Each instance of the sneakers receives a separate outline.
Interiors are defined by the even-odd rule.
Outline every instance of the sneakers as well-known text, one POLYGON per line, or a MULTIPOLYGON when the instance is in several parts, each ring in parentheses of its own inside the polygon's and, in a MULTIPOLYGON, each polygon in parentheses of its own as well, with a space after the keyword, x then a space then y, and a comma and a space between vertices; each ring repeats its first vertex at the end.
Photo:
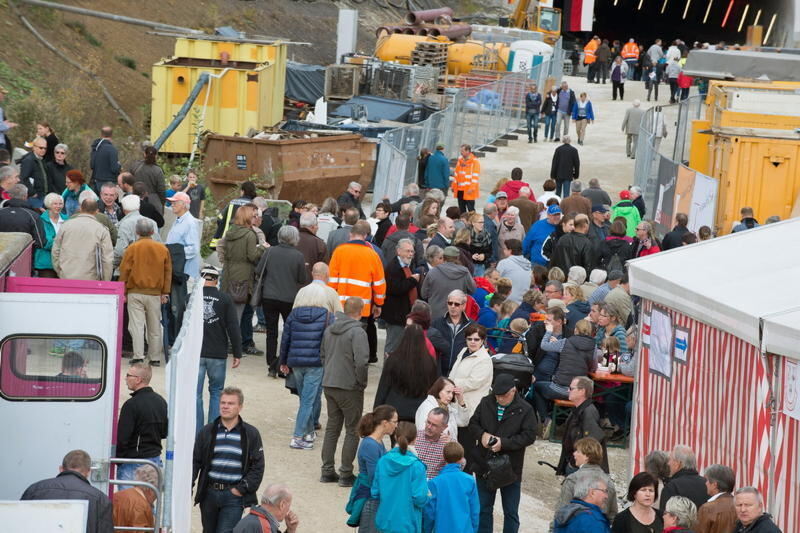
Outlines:
POLYGON ((355 481, 355 476, 350 475, 352 476, 341 477, 338 482, 339 487, 351 487, 354 485, 355 481))
POLYGON ((316 431, 312 431, 312 432, 303 436, 302 440, 306 442, 312 443, 316 441, 317 436, 316 431))
POLYGON ((258 349, 253 345, 249 346, 248 346, 243 349, 243 353, 250 355, 260 356, 264 356, 264 352, 258 349))
POLYGON ((334 473, 323 473, 320 478, 320 482, 323 483, 335 483, 339 481, 340 480, 340 476, 338 474, 334 473))
POLYGON ((305 450, 309 450, 313 449, 313 442, 308 442, 303 438, 293 437, 290 442, 290 448, 297 449, 305 450))

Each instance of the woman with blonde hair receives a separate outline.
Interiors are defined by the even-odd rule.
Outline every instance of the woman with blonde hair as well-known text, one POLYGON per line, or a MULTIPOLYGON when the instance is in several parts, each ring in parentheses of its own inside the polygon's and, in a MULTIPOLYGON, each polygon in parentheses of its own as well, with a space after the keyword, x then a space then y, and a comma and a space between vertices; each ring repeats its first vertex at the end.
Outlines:
POLYGON ((493 246, 491 237, 485 227, 484 215, 476 212, 469 213, 470 235, 470 244, 469 248, 473 262, 475 266, 475 277, 482 277, 486 270, 487 266, 492 258, 493 246))
POLYGON ((566 330, 567 336, 571 336, 577 322, 587 317, 591 307, 584 296, 582 288, 578 285, 566 284, 563 287, 563 293, 562 300, 566 304, 568 312, 566 330))
POLYGON ((636 235, 633 240, 632 246, 634 259, 654 254, 661 251, 659 242, 655 236, 652 224, 647 221, 640 221, 636 228, 636 235))

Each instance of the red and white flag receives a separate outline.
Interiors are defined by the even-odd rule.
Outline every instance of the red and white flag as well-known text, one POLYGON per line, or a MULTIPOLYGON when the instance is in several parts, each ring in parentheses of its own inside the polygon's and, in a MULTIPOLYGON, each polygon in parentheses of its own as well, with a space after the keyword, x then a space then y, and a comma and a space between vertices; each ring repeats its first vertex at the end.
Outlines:
POLYGON ((578 32, 592 32, 594 9, 594 0, 565 0, 564 7, 565 31, 578 32))

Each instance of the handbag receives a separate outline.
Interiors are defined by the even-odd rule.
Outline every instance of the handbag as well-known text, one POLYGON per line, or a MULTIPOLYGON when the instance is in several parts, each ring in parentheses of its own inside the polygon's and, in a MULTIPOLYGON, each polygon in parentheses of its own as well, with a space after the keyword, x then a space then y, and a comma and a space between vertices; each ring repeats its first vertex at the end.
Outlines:
POLYGON ((231 281, 228 285, 228 291, 232 298, 234 304, 243 304, 248 303, 249 287, 249 281, 245 280, 241 280, 239 281, 231 281))
POLYGON ((492 453, 486 461, 487 467, 487 472, 482 476, 486 482, 489 489, 493 491, 505 487, 517 481, 517 476, 512 467, 510 457, 506 454, 502 454, 492 453))
POLYGON ((253 307, 258 307, 261 305, 263 281, 267 265, 271 250, 271 248, 267 248, 261 258, 257 267, 258 273, 250 298, 249 304, 253 307))

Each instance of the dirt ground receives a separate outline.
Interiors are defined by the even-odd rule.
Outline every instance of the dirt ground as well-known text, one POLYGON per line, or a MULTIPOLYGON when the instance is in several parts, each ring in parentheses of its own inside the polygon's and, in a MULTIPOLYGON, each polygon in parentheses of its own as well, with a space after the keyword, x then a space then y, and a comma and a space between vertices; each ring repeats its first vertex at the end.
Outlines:
MULTIPOLYGON (((318 483, 321 462, 319 445, 309 452, 289 448, 298 401, 284 388, 283 381, 267 378, 264 357, 247 356, 238 369, 229 369, 226 384, 242 387, 245 395, 244 419, 258 427, 264 440, 266 460, 266 471, 262 487, 269 483, 278 482, 289 484, 294 494, 293 507, 300 518, 300 531, 348 532, 344 508, 350 491, 335 485, 318 483)), ((582 181, 596 176, 612 196, 632 182, 633 161, 624 156, 625 137, 619 130, 624 111, 634 97, 645 98, 641 83, 628 82, 625 102, 611 102, 609 85, 589 85, 589 95, 594 104, 597 122, 589 127, 585 145, 579 148, 582 164, 582 181)), ((558 497, 560 481, 549 467, 536 464, 540 460, 556 464, 560 451, 560 444, 538 441, 527 450, 520 508, 522 532, 546 532, 558 497)), ((508 175, 512 167, 519 166, 524 169, 524 179, 534 185, 536 194, 542 193, 541 184, 548 177, 552 153, 558 143, 529 144, 522 134, 519 139, 482 159, 481 189, 485 199, 497 179, 508 175)), ((616 482, 618 494, 624 494, 628 478, 629 456, 627 449, 611 448, 609 454, 612 477, 616 482)), ((382 364, 370 365, 365 407, 371 408, 382 364)), ((155 371, 153 383, 157 391, 164 392, 164 370, 160 368, 155 371)), ((587 88, 584 80, 567 77, 570 86, 578 92, 587 88)), ((502 513, 499 497, 495 509, 495 524, 499 530, 502 526, 502 513)), ((195 507, 193 515, 193 531, 201 531, 199 512, 195 507)), ((265 348, 265 335, 256 333, 255 342, 260 349, 265 348)), ((385 332, 379 330, 380 352, 385 332)), ((323 401, 322 425, 327 417, 323 401)), ((671 120, 668 124, 670 139, 673 132, 671 120)), ((121 400, 127 399, 127 391, 121 391, 121 400)))

